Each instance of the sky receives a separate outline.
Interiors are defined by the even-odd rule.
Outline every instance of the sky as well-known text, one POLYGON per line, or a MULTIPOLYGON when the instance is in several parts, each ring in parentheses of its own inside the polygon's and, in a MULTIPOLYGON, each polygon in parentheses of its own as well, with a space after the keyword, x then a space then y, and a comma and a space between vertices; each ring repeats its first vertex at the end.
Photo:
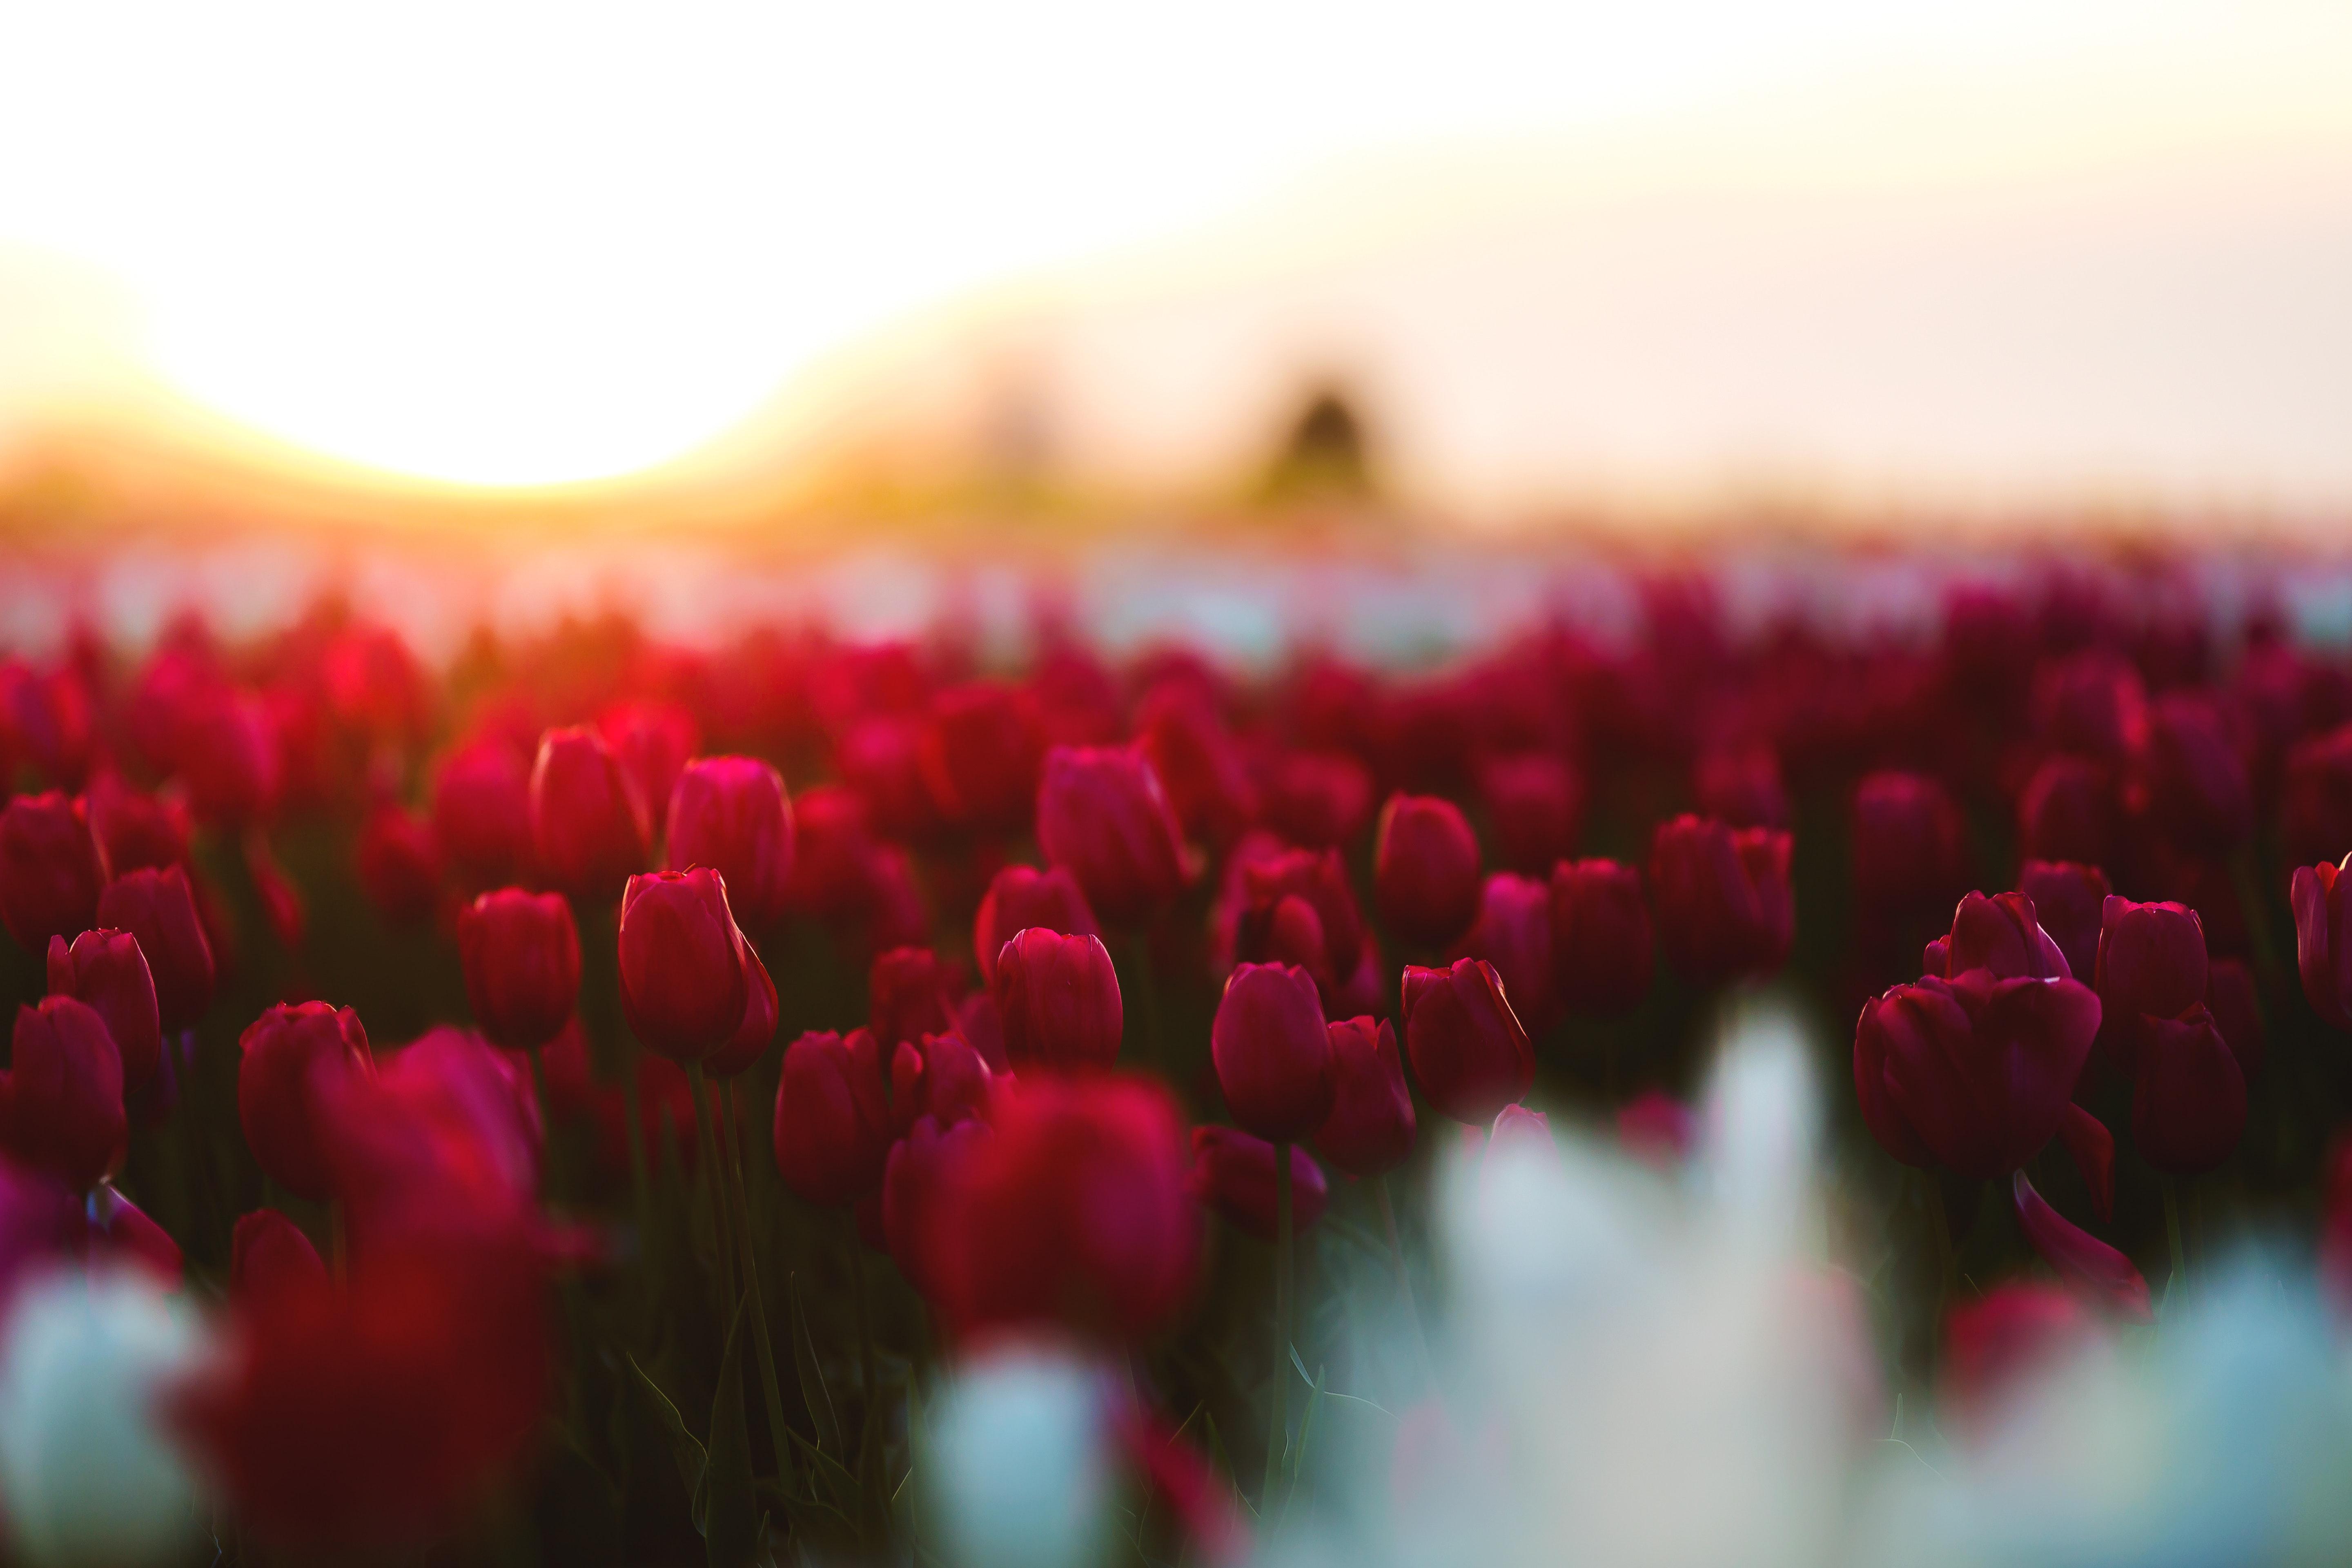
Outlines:
MULTIPOLYGON (((1786 3, 1326 5, 0 5, 0 420, 143 382, 300 448, 405 475, 500 486, 619 475, 691 452, 763 406, 814 365, 914 314, 1020 279, 1158 276, 1168 292, 1280 275, 1302 247, 1329 265, 1409 249, 1434 228, 1508 247, 1561 188, 1640 208, 1647 197, 1736 208, 1746 147, 1767 148, 1772 189, 1864 189, 1874 210, 1916 184, 1953 205, 2003 203, 2058 245, 2084 218, 2048 195, 2086 169, 2219 159, 2194 198, 2230 223, 2232 157, 2336 171, 2352 135, 2352 18, 2319 4, 1786 3), (1872 138, 1866 96, 1913 90, 1957 106, 1944 134, 1872 138)), ((1425 310, 1398 364, 1425 370, 1423 419, 1481 425, 1444 448, 1465 473, 1548 438, 1527 408, 1553 395, 1463 323, 1425 310)), ((1872 395, 1800 391, 1783 437, 1764 429, 1753 449, 1878 451, 1887 473, 1997 470, 2015 454, 1873 432, 1872 395)), ((1665 419, 1628 444, 1601 423, 1585 457, 1643 468, 1743 460, 1719 421, 1665 419)), ((2206 477, 2259 493, 2277 456, 2255 445, 2206 477)), ((2242 258, 2215 287, 2259 293, 2280 257, 2242 258)), ((2327 218, 2347 188, 2320 182, 2280 198, 2327 218)), ((1735 308, 1750 329, 1780 309, 1772 289, 1747 289, 1735 308)), ((1372 327, 1412 309, 1373 289, 1360 308, 1372 327)), ((2078 468, 2131 455, 2094 431, 2078 468)), ((1718 244, 1769 246, 1761 230, 1700 227, 1718 244)), ((1790 294, 1842 289, 1815 268, 1787 279, 1790 294)), ((1662 406, 1689 390, 1669 369, 1651 374, 1662 406)), ((2064 472, 2065 443, 2021 473, 2064 472)), ((2314 471, 2287 489, 2323 495, 2336 478, 2314 471)), ((2283 224, 2273 242, 2302 247, 2309 226, 2283 224)), ((2326 270, 2297 284, 2326 310, 2326 270)))

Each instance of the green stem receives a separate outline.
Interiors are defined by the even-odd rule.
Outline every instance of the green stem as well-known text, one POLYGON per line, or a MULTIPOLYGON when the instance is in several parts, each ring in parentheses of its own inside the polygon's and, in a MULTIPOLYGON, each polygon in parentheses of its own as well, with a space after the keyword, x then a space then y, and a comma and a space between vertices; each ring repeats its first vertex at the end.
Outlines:
POLYGON ((791 1454, 791 1436, 785 1423, 779 1380, 760 1279, 735 1126, 737 1112, 732 1080, 721 1084, 724 1113, 720 1122, 723 1149, 736 1214, 741 1221, 737 1229, 742 1274, 748 1284, 756 1334, 753 1340, 776 1458, 780 1483, 788 1496, 794 1491, 793 1465, 791 1454))
POLYGON ((2168 1292, 2186 1289, 2188 1279, 2182 1231, 2180 1222, 2177 1178, 2168 1175, 2162 1181, 2163 1205, 2172 1274, 2168 1292))
POLYGON ((1273 1378, 1265 1467, 1259 1508, 1261 1518, 1270 1513, 1281 1459, 1286 1447, 1292 1281, 1293 1201, 1290 1142, 1279 1140, 1274 1143, 1276 1213, 1273 1378))
MULTIPOLYGON (((740 1295, 735 1278, 726 1188, 711 1124, 704 1070, 698 1059, 686 1063, 692 1098, 700 1155, 699 1162, 710 1196, 715 1245, 721 1293, 721 1325, 730 1322, 740 1295)), ((722 1325, 722 1341, 727 1331, 722 1325)))
POLYGON ((1937 1178, 1931 1171, 1915 1171, 1915 1180, 1923 1202, 1925 1222, 1929 1232, 1937 1269, 1937 1331, 1935 1341, 1940 1346, 1942 1325, 1958 1281, 1957 1257, 1937 1178))
POLYGON ((1375 1180, 1374 1188, 1402 1296, 1412 1325, 1425 1384, 1433 1384, 1433 1373, 1425 1337, 1402 1247, 1387 1178, 1385 1173, 1375 1180))

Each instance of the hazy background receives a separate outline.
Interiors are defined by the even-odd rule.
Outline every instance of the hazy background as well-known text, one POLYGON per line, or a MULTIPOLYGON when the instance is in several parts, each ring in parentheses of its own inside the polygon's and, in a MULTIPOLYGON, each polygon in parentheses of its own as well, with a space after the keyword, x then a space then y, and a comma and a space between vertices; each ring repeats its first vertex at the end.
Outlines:
POLYGON ((1221 506, 1288 494, 1277 455, 1334 455, 1338 489, 1464 526, 1544 526, 1762 510, 1851 521, 1926 510, 2031 536, 2062 513, 2334 538, 2352 493, 2352 8, 2326 4, 1778 4, 1098 6, 1024 2, 984 6, 0 6, 0 499, 16 526, 182 510, 352 510, 364 496, 490 509, 549 495, 779 519, 813 509, 1221 506))

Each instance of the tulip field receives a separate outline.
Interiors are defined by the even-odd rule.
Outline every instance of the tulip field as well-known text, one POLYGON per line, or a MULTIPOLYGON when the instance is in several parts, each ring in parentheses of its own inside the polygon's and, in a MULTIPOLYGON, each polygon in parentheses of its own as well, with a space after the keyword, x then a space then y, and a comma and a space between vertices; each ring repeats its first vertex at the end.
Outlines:
POLYGON ((1039 598, 1015 640, 983 645, 949 616, 897 637, 846 632, 812 610, 681 635, 625 612, 478 630, 429 652, 394 618, 328 595, 264 626, 187 605, 137 632, 85 616, 0 661, 0 963, 15 1020, 0 1094, 0 1521, 9 1561, 37 1564, 1219 1564, 2333 1563, 2352 1546, 2352 948, 2338 865, 2352 865, 2352 658, 2292 584, 2185 558, 1919 564, 1927 610, 1901 622, 1844 613, 1863 576, 1829 571, 1811 606, 1735 616, 1727 582, 1699 566, 1612 568, 1633 613, 1602 626, 1572 606, 1447 647, 1371 655, 1299 625, 1244 656, 1212 636, 1115 636, 1039 598))

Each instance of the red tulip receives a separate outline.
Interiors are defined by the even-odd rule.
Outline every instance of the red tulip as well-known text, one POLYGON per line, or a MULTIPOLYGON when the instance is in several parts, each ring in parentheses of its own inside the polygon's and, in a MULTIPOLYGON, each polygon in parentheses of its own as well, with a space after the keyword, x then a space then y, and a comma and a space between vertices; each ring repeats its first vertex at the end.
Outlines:
POLYGON ((2040 739, 2052 749, 2109 761, 2119 761, 2141 747, 2147 732, 2146 696, 2140 676, 2120 654, 2101 648, 2044 660, 2034 672, 2031 703, 2034 725, 2040 739))
POLYGON ((731 919, 722 880, 708 868, 685 872, 658 872, 630 877, 623 896, 618 936, 620 988, 624 1013, 638 1041, 656 1053, 684 1063, 708 1057, 730 1041, 740 1025, 750 994, 739 945, 743 942, 731 919))
POLYGON ((1718 819, 1737 828, 1786 829, 1790 820, 1790 807, 1778 756, 1769 746, 1726 746, 1701 753, 1695 770, 1694 795, 1701 816, 1718 819))
POLYGON ((2112 896, 2105 901, 2095 968, 2096 986, 2103 1007, 2111 1018, 2121 1020, 2137 1014, 2173 1019, 2200 1003, 2206 990, 2208 962, 2202 925, 2194 910, 2175 902, 2140 903, 2112 896))
POLYGON ((775 1110, 773 1137, 776 1163, 788 1187, 813 1203, 841 1208, 873 1193, 881 1177, 892 1139, 879 1045, 862 1028, 845 1038, 832 1031, 805 1033, 786 1048, 775 1110))
POLYGON ((1941 1380, 1943 1406, 1956 1415, 1964 1430, 1975 1430, 1997 1414, 2003 1402, 2060 1365, 2097 1336, 2097 1328, 2074 1294, 2056 1287, 2029 1281, 2000 1284, 1976 1300, 1956 1302, 1947 1316, 1941 1380))
POLYGON ((279 731, 264 699, 257 694, 220 688, 184 718, 174 763, 186 786, 192 807, 199 820, 232 827, 247 826, 267 816, 278 802, 283 775, 279 731))
POLYGON ((1496 857, 1510 869, 1538 878, 1572 851, 1582 822, 1584 786, 1575 768, 1560 758, 1545 752, 1528 752, 1489 759, 1479 770, 1480 787, 1493 826, 1496 857))
POLYGON ((481 894, 459 913, 457 933, 468 1002, 478 1026, 493 1043, 512 1049, 538 1049, 554 1039, 572 1015, 580 985, 581 954, 573 917, 567 900, 556 893, 532 894, 517 887, 481 894))
POLYGON ((699 728, 691 713, 677 703, 661 700, 624 700, 604 710, 595 728, 630 781, 651 829, 655 814, 663 811, 689 758, 699 749, 699 728))
POLYGON ((921 721, 910 713, 869 713, 850 723, 835 741, 835 767, 840 777, 863 801, 877 828, 899 839, 921 839, 941 826, 939 809, 921 769, 921 721))
MULTIPOLYGON (((1234 1127, 1204 1125, 1193 1128, 1191 1189, 1199 1202, 1215 1210, 1245 1234, 1270 1243, 1278 1237, 1275 1145, 1234 1127)), ((1321 1169, 1306 1151, 1294 1145, 1288 1150, 1292 1174, 1294 1233, 1303 1233, 1319 1220, 1328 1205, 1328 1189, 1321 1169)))
POLYGON ((1948 981, 1930 977, 1892 989, 1865 1005, 1857 1029, 1853 1058, 1856 1087, 1864 1121, 1884 1148, 1901 1162, 1920 1166, 1940 1163, 1964 1176, 1988 1179, 2018 1169, 2056 1134, 2100 1024, 2100 1002, 2087 988, 2072 980, 2002 979, 1978 968, 1948 981))
POLYGON ((1550 925, 1551 891, 1544 881, 1500 871, 1486 879, 1477 921, 1450 951, 1449 956, 1482 958, 1494 966, 1524 1025, 1539 1032, 1549 1027, 1558 1011, 1552 971, 1553 939, 1550 925))
POLYGON ((2034 902, 2023 893, 2009 892, 1990 898, 1973 890, 1960 900, 1947 942, 1947 967, 1939 973, 1953 976, 1976 968, 1990 971, 1996 978, 2074 979, 2063 952, 2039 922, 2034 902))
POLYGON ((320 1201, 331 1195, 331 1168, 322 1142, 319 1106, 342 1079, 371 1074, 373 1068, 366 1034, 354 1012, 315 1002, 272 1006, 242 1033, 238 1081, 238 1113, 247 1144, 265 1174, 298 1195, 320 1201))
POLYGON ((1115 967, 1099 938, 1090 935, 1063 935, 1039 927, 1017 932, 998 955, 991 989, 1007 1057, 1016 1069, 1035 1068, 1062 1072, 1109 1068, 1116 1061, 1123 1028, 1122 1002, 1115 967))
POLYGON ((869 969, 869 1026, 884 1051, 929 1034, 948 1032, 955 1027, 955 998, 950 969, 930 948, 908 946, 893 949, 876 957, 869 969))
POLYGON ((2260 1076, 2265 1060, 2265 1037, 2254 975, 2244 962, 2234 959, 2215 959, 2210 962, 2205 1005, 2249 1086, 2260 1076))
POLYGON ((1129 923, 1173 898, 1188 879, 1178 825, 1150 763, 1133 748, 1055 747, 1046 754, 1037 805, 1036 830, 1040 847, 1051 864, 1068 868, 1098 914, 1117 923, 1129 923))
POLYGON ((1720 822, 1684 816, 1660 826, 1654 839, 1650 873, 1658 940, 1671 965, 1690 981, 1712 984, 1774 971, 1785 961, 1793 931, 1793 902, 1789 879, 1791 842, 1789 833, 1758 829, 1734 831, 1720 822))
POLYGON ((88 1201, 89 1253, 93 1261, 121 1265, 137 1269, 163 1289, 178 1290, 184 1281, 184 1256, 176 1242, 147 1215, 109 1184, 92 1188, 88 1201))
POLYGON ((101 769, 91 781, 87 799, 87 816, 109 869, 117 878, 142 868, 163 868, 184 863, 188 857, 188 813, 183 799, 149 795, 132 788, 110 769, 101 769))
POLYGON ((1966 856, 1959 814, 1941 784, 1929 777, 1898 772, 1878 772, 1864 776, 1857 789, 1853 810, 1853 862, 1856 901, 1864 911, 1900 911, 1941 905, 1956 894, 1966 878, 1966 856))
POLYGON ((2345 867, 2326 863, 2295 868, 2291 882, 2291 899, 2296 923, 2298 971, 2306 999, 2322 1020, 2338 1030, 2352 1030, 2352 942, 2347 942, 2344 917, 2345 868, 2352 866, 2352 855, 2347 855, 2345 867))
POLYGON ((215 982, 215 958, 184 869, 175 865, 163 869, 141 868, 109 882, 98 899, 97 920, 101 926, 128 931, 135 937, 152 977, 162 1029, 174 1032, 194 1025, 210 1007, 215 982))
POLYGON ((1329 1112, 1334 1100, 1333 1049, 1313 980, 1304 970, 1279 964, 1244 964, 1228 978, 1212 1027, 1212 1056, 1219 1086, 1236 1124, 1271 1141, 1293 1142, 1314 1131, 1329 1112))
POLYGON ((1392 795, 1381 811, 1375 836, 1374 869, 1376 901, 1389 928, 1408 941, 1424 946, 1439 946, 1461 935, 1477 913, 1480 893, 1480 854, 1476 838, 1459 809, 1444 798, 1392 795))
POLYGON ((994 1073, 1010 1072, 1011 1064, 1004 1042, 1002 1017, 989 991, 978 990, 967 994, 958 1008, 956 1032, 970 1044, 994 1073))
POLYGON ((1240 866, 1241 903, 1234 925, 1234 956, 1240 962, 1288 963, 1307 970, 1325 996, 1331 996, 1352 976, 1365 952, 1366 931, 1338 850, 1286 850, 1246 859, 1240 866))
POLYGON ((942 1127, 985 1112, 995 1076, 976 1049, 956 1032, 925 1035, 919 1042, 898 1044, 890 1054, 890 1121, 893 1132, 902 1138, 916 1121, 928 1115, 942 1127))
POLYGON ((1024 688, 982 679, 946 689, 933 695, 917 751, 922 774, 940 815, 949 821, 990 833, 1013 833, 1027 826, 1036 797, 1039 770, 1045 747, 1044 722, 1034 697, 1024 688))
POLYGON ((542 736, 529 785, 532 839, 539 873, 555 889, 583 899, 603 899, 646 865, 648 845, 646 810, 632 780, 601 737, 593 729, 551 729, 542 736))
POLYGON ((2105 904, 2112 890, 2105 875, 2095 866, 2028 859, 2021 868, 2017 889, 2032 901, 2038 922, 2064 955, 2071 976, 2079 980, 2095 979, 2098 940, 2105 904))
POLYGON ((2116 844, 2117 807, 2114 781, 2106 767, 2084 758, 2061 754, 2043 761, 2020 795, 2018 807, 2021 847, 2029 858, 2096 866, 2108 862, 2116 844))
POLYGON ((1261 811, 1265 823, 1289 842, 1311 848, 1335 847, 1353 842, 1370 818, 1374 787, 1370 774, 1360 760, 1342 752, 1286 752, 1275 758, 1260 781, 1261 811))
POLYGON ((14 1025, 11 1068, 0 1072, 0 1130, 10 1153, 26 1166, 51 1173, 78 1190, 90 1186, 122 1157, 127 1135, 121 1058, 99 1012, 70 996, 51 995, 37 1007, 19 1006, 14 1025))
POLYGON ((435 836, 452 861, 475 879, 476 885, 503 883, 528 868, 531 852, 530 765, 503 740, 485 738, 460 746, 442 762, 435 783, 432 813, 435 836))
POLYGON ((323 1287, 328 1283, 328 1272, 313 1243, 293 1222, 277 1209, 264 1207, 239 1216, 234 1230, 229 1289, 232 1300, 323 1287))
POLYGON ((2253 808, 2252 791, 2244 763, 2211 697, 2176 690, 2159 697, 2151 707, 2146 742, 2136 761, 2135 796, 2143 803, 2149 821, 2176 846, 2197 852, 2226 857, 2252 833, 2253 808))
POLYGON ((126 931, 101 929, 82 931, 68 947, 63 937, 51 938, 47 962, 48 993, 73 996, 97 1011, 119 1053, 125 1088, 137 1089, 152 1079, 160 1062, 162 1047, 158 1006, 151 972, 134 936, 126 931))
POLYGON ((85 801, 55 792, 13 797, 0 812, 0 917, 10 935, 31 953, 44 953, 52 936, 72 937, 94 924, 100 892, 108 879, 98 844, 88 823, 85 801))
POLYGON ((2234 1149, 2246 1123, 2247 1100, 2243 1072, 2203 1005, 2195 1005, 2179 1019, 2142 1016, 2132 1028, 2129 1046, 2134 1075, 2133 1134, 2135 1145, 2150 1164, 2172 1174, 2197 1175, 2217 1167, 2234 1149))
POLYGON ((2105 1125, 2078 1104, 2070 1104, 2063 1112, 2058 1132, 2091 1195, 2095 1212, 2103 1223, 2113 1219, 2115 1175, 2115 1141, 2105 1125))
POLYGON ((930 1114, 916 1118, 888 1152, 882 1191, 882 1221, 887 1249, 908 1281, 928 1299, 938 1300, 940 1287, 933 1262, 943 1247, 937 1230, 971 1152, 993 1133, 987 1122, 971 1116, 945 1122, 930 1114))
POLYGON ((1360 1177, 1377 1176, 1402 1163, 1411 1154, 1416 1130, 1415 1114, 1403 1076, 1393 1028, 1388 1021, 1361 1016, 1330 1022, 1327 1028, 1331 1047, 1334 1092, 1331 1110, 1313 1135, 1312 1143, 1321 1158, 1347 1173, 1360 1177))
POLYGON ((1194 837, 1216 845, 1227 844, 1245 830, 1257 813, 1256 793, 1242 755, 1212 702, 1186 681, 1164 681, 1148 693, 1139 708, 1137 725, 1140 745, 1151 763, 1183 828, 1194 837))
POLYGON ((2352 845, 2352 723, 2347 723, 2296 742, 2287 753, 2278 805, 2280 848, 2288 861, 2300 864, 2337 860, 2352 845))
POLYGON ((967 1342, 984 1333, 1059 1329, 1086 1338, 1132 1343, 1165 1325, 1189 1297, 1201 1248, 1198 1213, 1190 1193, 1184 1130, 1167 1090, 1148 1079, 1034 1080, 997 1100, 991 1136, 978 1140, 940 1205, 933 1261, 938 1302, 951 1334, 967 1342))
POLYGON ((821 785, 803 793, 794 804, 794 855, 789 886, 791 905, 811 915, 832 922, 862 917, 868 910, 877 849, 868 827, 866 807, 856 794, 840 785, 821 785))
POLYGON ((1622 1013, 1638 1005, 1649 991, 1654 966, 1651 921, 1637 868, 1603 858, 1556 864, 1550 880, 1553 985, 1559 1002, 1574 1013, 1603 1016, 1622 1013))
POLYGON ((1406 966, 1402 987, 1406 1050, 1424 1095, 1446 1116, 1475 1126, 1488 1122, 1505 1105, 1517 1101, 1533 1083, 1534 1061, 1525 1031, 1506 998, 1502 983, 1490 963, 1465 957, 1445 969, 1406 966))
POLYGON ((78 673, 69 667, 43 674, 20 658, 0 660, 0 790, 15 769, 8 753, 13 752, 27 762, 52 785, 79 790, 89 763, 92 734, 89 698, 78 673))
POLYGON ((2031 1245, 2067 1284, 2122 1318, 2143 1323, 2154 1321, 2147 1282, 2126 1256, 2063 1219, 2034 1189, 2023 1171, 2018 1171, 2011 1178, 2012 1194, 2020 1223, 2031 1245))
POLYGON ((1034 928, 1072 935, 1099 936, 1101 931, 1077 884, 1066 868, 1056 867, 1041 872, 1029 865, 1007 865, 994 875, 979 906, 974 923, 974 952, 983 984, 992 982, 1000 950, 1018 931, 1034 928))
POLYGON ((386 921, 396 925, 415 925, 431 919, 438 900, 442 872, 440 853, 429 825, 419 815, 388 804, 371 813, 356 845, 356 870, 362 889, 386 921))
POLYGON ((696 759, 685 766, 667 799, 667 866, 681 872, 699 864, 719 871, 726 882, 730 910, 756 931, 780 918, 787 904, 795 855, 794 818, 782 780, 774 767, 754 757, 719 756, 696 759))

